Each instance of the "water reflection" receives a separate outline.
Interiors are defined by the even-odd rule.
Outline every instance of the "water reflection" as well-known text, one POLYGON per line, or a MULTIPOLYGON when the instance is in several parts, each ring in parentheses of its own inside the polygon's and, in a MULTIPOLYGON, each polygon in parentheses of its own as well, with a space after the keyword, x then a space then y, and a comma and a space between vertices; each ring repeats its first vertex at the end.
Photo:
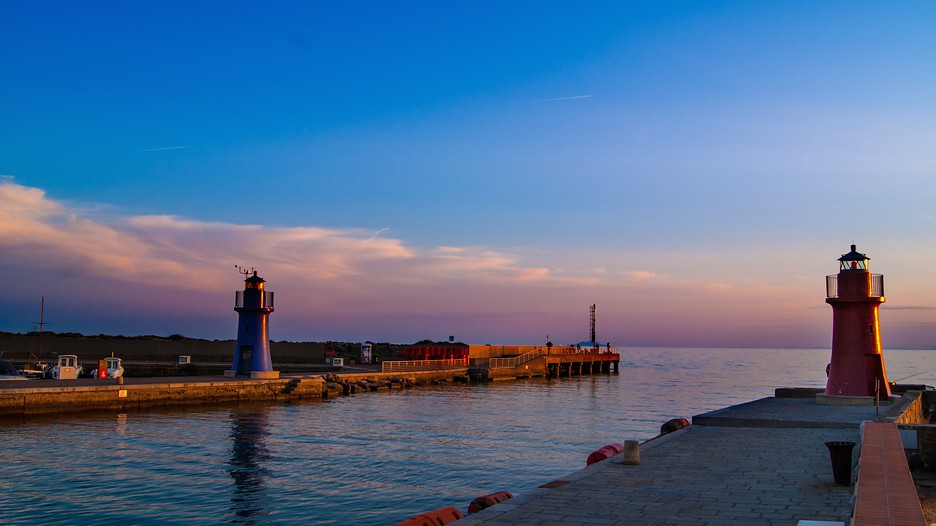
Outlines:
POLYGON ((119 413, 117 416, 117 422, 115 430, 117 434, 122 435, 126 435, 128 427, 127 422, 127 413, 119 413))
POLYGON ((247 413, 231 412, 231 433, 232 445, 227 470, 234 483, 233 492, 230 502, 231 522, 239 524, 255 524, 262 521, 263 517, 270 514, 266 507, 268 497, 265 480, 270 474, 267 464, 272 457, 265 442, 270 435, 267 408, 255 412, 247 413))

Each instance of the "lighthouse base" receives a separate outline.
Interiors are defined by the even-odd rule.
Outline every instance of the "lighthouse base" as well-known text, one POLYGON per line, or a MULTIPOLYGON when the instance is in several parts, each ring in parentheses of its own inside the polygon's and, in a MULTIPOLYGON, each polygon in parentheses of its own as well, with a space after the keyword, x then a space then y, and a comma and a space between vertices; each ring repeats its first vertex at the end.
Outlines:
MULTIPOLYGON (((871 396, 851 396, 829 395, 823 393, 819 393, 815 395, 816 403, 823 405, 846 406, 862 406, 875 405, 875 397, 871 396)), ((890 404, 890 399, 885 397, 880 400, 880 404, 890 404)))

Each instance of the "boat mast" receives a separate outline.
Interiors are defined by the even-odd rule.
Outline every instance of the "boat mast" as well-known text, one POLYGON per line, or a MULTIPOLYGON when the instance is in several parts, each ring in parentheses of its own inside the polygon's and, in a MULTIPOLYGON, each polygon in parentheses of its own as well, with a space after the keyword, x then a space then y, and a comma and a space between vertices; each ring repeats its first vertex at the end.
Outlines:
POLYGON ((37 341, 38 345, 38 354, 37 358, 41 363, 42 357, 42 336, 44 325, 48 323, 44 321, 44 296, 41 297, 40 314, 40 322, 34 322, 34 324, 38 326, 38 337, 37 341))

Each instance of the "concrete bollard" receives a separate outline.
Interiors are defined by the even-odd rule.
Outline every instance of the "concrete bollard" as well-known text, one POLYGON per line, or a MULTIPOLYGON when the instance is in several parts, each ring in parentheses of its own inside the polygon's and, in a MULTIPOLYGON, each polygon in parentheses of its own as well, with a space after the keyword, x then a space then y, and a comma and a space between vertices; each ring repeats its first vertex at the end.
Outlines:
POLYGON ((621 463, 625 465, 640 465, 640 444, 638 440, 626 440, 624 444, 624 449, 621 463))

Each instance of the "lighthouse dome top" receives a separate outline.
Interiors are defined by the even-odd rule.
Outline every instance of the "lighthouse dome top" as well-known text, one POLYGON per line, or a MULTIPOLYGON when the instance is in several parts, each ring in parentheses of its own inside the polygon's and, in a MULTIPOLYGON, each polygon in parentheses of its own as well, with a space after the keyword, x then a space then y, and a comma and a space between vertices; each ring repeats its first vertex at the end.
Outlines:
POLYGON ((870 258, 864 254, 857 252, 855 244, 851 244, 851 251, 843 255, 839 259, 841 271, 852 270, 863 271, 867 271, 870 258))
POLYGON ((254 271, 252 276, 248 277, 245 281, 246 288, 250 288, 263 289, 263 283, 266 281, 258 276, 256 271, 254 271))

